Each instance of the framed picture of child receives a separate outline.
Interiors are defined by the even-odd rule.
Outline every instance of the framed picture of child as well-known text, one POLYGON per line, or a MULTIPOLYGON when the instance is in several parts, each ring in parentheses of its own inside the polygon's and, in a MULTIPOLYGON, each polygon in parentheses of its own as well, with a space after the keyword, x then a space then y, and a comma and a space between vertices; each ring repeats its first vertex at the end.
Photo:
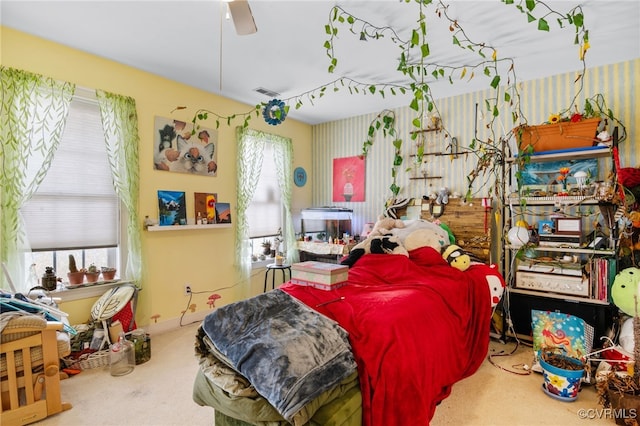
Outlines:
POLYGON ((216 130, 205 128, 200 128, 193 133, 193 124, 178 120, 160 117, 155 117, 154 128, 154 148, 153 161, 155 170, 185 173, 208 176, 216 176, 218 166, 217 161, 218 135, 216 130))

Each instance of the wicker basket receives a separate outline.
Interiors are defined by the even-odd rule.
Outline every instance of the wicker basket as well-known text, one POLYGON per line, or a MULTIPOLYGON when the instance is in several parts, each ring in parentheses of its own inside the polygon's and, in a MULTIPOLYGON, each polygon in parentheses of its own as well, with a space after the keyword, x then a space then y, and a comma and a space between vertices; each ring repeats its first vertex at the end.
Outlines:
POLYGON ((70 357, 62 358, 66 368, 85 370, 106 366, 110 364, 110 351, 108 349, 104 350, 82 354, 79 358, 70 357))

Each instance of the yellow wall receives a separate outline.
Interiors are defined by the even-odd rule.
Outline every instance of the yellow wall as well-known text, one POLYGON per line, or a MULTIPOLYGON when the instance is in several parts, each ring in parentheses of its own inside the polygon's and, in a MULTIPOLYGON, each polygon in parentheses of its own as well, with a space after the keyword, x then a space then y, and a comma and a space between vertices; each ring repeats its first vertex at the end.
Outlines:
MULTIPOLYGON (((81 87, 96 88, 131 97, 136 100, 139 123, 140 147, 140 215, 157 218, 157 190, 177 190, 186 192, 187 200, 193 200, 193 192, 217 192, 220 200, 230 202, 234 214, 236 201, 236 158, 235 127, 240 121, 234 123, 231 127, 221 124, 218 133, 218 171, 216 177, 196 176, 186 174, 155 171, 152 162, 154 139, 154 117, 158 116, 190 121, 197 109, 206 108, 225 116, 249 111, 252 107, 70 48, 0 26, 2 65, 25 70, 74 83, 81 87), (187 106, 186 110, 172 112, 176 106, 187 106)), ((140 325, 149 324, 151 315, 160 314, 160 321, 176 320, 187 306, 188 298, 182 294, 185 283, 190 283, 194 292, 203 291, 207 293, 193 296, 197 312, 209 310, 206 302, 209 295, 219 288, 232 286, 236 281, 234 270, 234 228, 165 232, 144 232, 142 237, 143 259, 142 291, 139 298, 137 320, 140 325)), ((294 146, 294 167, 301 166, 309 171, 311 164, 311 126, 289 119, 277 127, 270 126, 255 116, 251 121, 252 128, 292 138, 294 146)), ((263 271, 257 270, 250 290, 237 287, 219 292, 223 297, 218 304, 225 304, 262 291, 263 271)), ((86 322, 94 299, 64 303, 60 307, 70 313, 71 323, 86 322)), ((311 190, 313 174, 303 188, 294 187, 292 210, 294 214, 311 204, 311 190)), ((201 123, 204 127, 215 128, 215 120, 201 123)), ((193 201, 188 206, 188 216, 193 217, 193 201)))

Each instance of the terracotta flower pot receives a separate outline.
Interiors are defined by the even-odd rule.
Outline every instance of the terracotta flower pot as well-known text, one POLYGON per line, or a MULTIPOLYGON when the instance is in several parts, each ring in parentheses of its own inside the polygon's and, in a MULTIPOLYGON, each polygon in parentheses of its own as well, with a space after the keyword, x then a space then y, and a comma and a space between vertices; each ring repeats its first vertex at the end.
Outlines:
POLYGON ((85 274, 83 273, 85 272, 68 272, 67 275, 69 283, 69 285, 76 285, 83 284, 85 274))
POLYGON ((107 281, 114 280, 116 272, 117 272, 116 269, 110 268, 112 269, 102 269, 102 276, 104 281, 107 281))
POLYGON ((93 283, 97 282, 100 275, 100 272, 85 272, 86 279, 88 283, 93 283))

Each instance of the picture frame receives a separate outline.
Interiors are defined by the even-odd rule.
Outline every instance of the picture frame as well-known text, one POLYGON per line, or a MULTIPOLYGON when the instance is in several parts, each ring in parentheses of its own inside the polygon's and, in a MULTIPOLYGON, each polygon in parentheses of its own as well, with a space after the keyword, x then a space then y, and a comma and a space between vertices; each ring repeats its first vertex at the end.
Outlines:
POLYGON ((221 223, 232 223, 231 216, 231 208, 230 203, 222 202, 215 202, 216 219, 216 223, 220 224, 221 223))
POLYGON ((549 235, 554 233, 556 228, 555 227, 555 222, 552 220, 540 220, 538 223, 538 234, 541 235, 549 235))
POLYGON ((217 158, 218 144, 218 132, 214 129, 202 127, 195 129, 193 124, 174 119, 156 116, 154 123, 154 141, 153 164, 154 170, 184 173, 205 176, 217 177, 218 162, 217 158))
POLYGON ((198 224, 198 217, 201 221, 204 220, 208 224, 216 224, 216 214, 215 205, 218 198, 217 193, 208 193, 194 192, 194 212, 195 216, 196 224, 198 224))
POLYGON ((567 235, 582 236, 582 220, 579 218, 555 218, 555 234, 562 235, 567 235))
POLYGON ((184 191, 178 191, 158 190, 159 224, 160 226, 187 225, 186 206, 186 199, 184 191))

